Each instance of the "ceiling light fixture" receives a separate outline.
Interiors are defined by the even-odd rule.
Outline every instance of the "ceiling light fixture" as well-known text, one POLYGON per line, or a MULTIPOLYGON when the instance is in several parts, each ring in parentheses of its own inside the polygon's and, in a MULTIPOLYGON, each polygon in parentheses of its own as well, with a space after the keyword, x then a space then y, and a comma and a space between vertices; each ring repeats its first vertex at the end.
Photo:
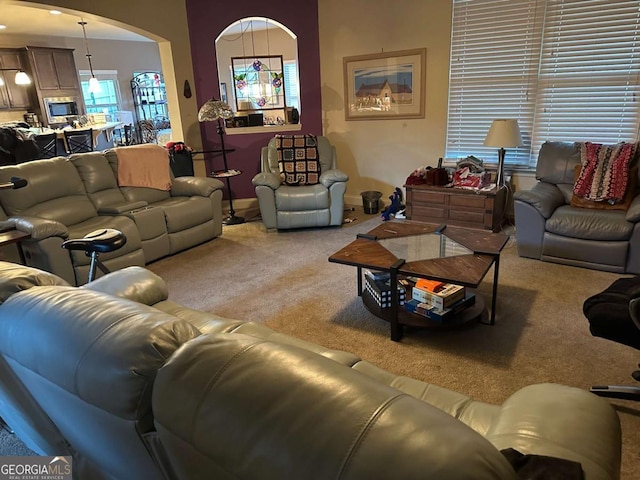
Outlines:
MULTIPOLYGON (((14 80, 16 85, 22 85, 22 86, 31 84, 31 80, 28 74, 22 70, 17 69, 13 68, 0 68, 0 71, 17 71, 16 75, 14 80)), ((4 80, 0 75, 0 86, 3 86, 5 84, 4 80)))
POLYGON ((57 10, 51 10, 48 12, 52 15, 61 15, 62 13, 61 11, 57 10))
POLYGON ((82 19, 77 23, 82 26, 84 41, 85 41, 86 55, 89 65, 91 77, 89 81, 89 85, 88 90, 91 93, 100 93, 101 89, 98 79, 95 77, 92 66, 91 58, 91 54, 89 50, 88 42, 86 34, 85 26, 87 23, 82 19))

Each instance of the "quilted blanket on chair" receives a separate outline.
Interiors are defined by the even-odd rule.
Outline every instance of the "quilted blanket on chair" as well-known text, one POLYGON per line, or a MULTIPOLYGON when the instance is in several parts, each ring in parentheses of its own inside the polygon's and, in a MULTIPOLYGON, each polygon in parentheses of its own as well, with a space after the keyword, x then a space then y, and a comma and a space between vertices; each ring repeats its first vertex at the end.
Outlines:
POLYGON ((278 164, 281 178, 284 183, 288 185, 311 185, 319 183, 320 171, 319 155, 317 145, 317 139, 315 135, 306 134, 306 135, 275 135, 278 164))
POLYGON ((581 170, 579 176, 574 185, 573 194, 588 200, 597 201, 617 202, 622 201, 625 195, 629 181, 629 170, 630 164, 636 153, 637 143, 620 143, 613 145, 606 145, 588 142, 583 142, 581 146, 581 170))

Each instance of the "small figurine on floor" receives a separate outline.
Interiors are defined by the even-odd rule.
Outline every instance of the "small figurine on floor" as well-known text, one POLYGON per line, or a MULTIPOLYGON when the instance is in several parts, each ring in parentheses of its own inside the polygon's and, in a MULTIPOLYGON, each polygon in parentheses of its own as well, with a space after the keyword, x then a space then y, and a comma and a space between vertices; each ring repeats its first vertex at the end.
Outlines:
POLYGON ((391 215, 395 215, 398 211, 399 212, 405 208, 402 203, 403 197, 402 190, 398 187, 396 187, 392 195, 388 196, 391 201, 391 204, 383 210, 381 217, 384 222, 390 220, 391 215))

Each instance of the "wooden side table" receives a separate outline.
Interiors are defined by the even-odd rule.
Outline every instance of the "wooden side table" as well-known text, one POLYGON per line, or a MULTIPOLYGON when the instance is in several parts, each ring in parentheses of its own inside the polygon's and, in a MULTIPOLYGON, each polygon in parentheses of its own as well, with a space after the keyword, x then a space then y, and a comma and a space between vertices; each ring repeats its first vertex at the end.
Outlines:
POLYGON ((419 185, 405 185, 406 193, 406 219, 430 223, 445 224, 497 232, 501 230, 505 216, 507 196, 507 188, 503 186, 487 191, 479 191, 450 187, 419 185))

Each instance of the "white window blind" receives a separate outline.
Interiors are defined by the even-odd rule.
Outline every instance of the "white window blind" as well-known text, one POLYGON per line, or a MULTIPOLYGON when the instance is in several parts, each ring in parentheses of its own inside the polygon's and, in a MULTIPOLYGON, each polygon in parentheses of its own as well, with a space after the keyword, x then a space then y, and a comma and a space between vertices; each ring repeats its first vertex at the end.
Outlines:
POLYGON ((545 140, 573 141, 593 141, 603 143, 613 143, 636 140, 638 130, 638 103, 640 63, 640 2, 625 0, 588 1, 580 0, 549 0, 547 4, 547 10, 541 59, 535 127, 533 131, 533 151, 537 152, 545 140))
POLYGON ((284 77, 285 87, 286 105, 289 107, 294 107, 300 111, 299 87, 298 80, 297 62, 284 61, 284 77))
POLYGON ((506 163, 525 167, 534 166, 540 146, 546 140, 580 141, 585 140, 606 143, 636 140, 638 128, 639 51, 638 47, 640 0, 454 0, 447 142, 447 159, 455 159, 474 154, 488 161, 497 161, 497 149, 481 146, 492 120, 498 118, 517 118, 526 144, 518 149, 507 149, 506 163))

